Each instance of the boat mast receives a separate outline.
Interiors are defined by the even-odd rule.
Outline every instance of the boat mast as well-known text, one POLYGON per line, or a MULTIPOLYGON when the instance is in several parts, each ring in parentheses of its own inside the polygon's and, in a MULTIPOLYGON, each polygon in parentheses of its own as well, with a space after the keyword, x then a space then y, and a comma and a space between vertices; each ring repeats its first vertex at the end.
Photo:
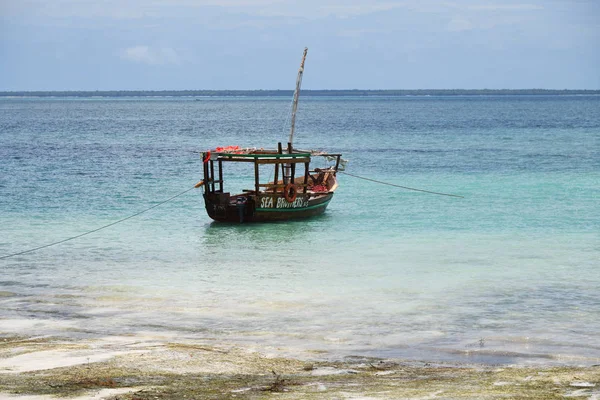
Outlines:
POLYGON ((291 129, 289 138, 288 143, 291 145, 293 142, 293 138, 295 130, 295 121, 298 102, 304 69, 304 65, 308 49, 309 48, 305 47, 300 67, 298 73, 296 84, 293 100, 292 112, 291 121, 291 129))

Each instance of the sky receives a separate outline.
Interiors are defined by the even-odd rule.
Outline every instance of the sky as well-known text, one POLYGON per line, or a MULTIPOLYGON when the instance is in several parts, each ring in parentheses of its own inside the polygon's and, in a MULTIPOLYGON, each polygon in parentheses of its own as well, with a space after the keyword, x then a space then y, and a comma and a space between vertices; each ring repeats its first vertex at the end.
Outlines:
POLYGON ((309 47, 303 83, 303 89, 600 89, 600 0, 217 0, 0 0, 0 91, 61 90, 162 90, 293 89, 303 49, 309 47))

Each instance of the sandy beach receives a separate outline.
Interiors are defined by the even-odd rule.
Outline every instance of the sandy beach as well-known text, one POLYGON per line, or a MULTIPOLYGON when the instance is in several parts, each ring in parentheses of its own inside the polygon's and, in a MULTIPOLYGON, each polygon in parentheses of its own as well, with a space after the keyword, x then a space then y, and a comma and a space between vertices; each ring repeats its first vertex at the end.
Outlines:
POLYGON ((94 340, 76 340, 53 337, 32 337, 6 336, 0 339, 0 398, 28 400, 71 399, 215 399, 226 398, 249 399, 270 398, 293 399, 465 399, 545 399, 562 398, 600 399, 600 365, 584 367, 475 365, 376 359, 357 356, 325 361, 318 354, 305 358, 282 358, 280 349, 230 346, 207 342, 174 341, 168 336, 112 336, 94 340))

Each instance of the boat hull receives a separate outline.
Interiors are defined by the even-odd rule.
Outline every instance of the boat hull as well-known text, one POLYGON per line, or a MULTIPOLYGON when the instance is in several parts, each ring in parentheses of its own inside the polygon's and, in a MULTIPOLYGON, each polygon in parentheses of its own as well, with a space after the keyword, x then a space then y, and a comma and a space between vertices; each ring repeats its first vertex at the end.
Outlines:
POLYGON ((324 213, 334 193, 315 194, 299 194, 293 202, 286 200, 280 193, 276 194, 248 195, 239 195, 232 198, 205 194, 204 197, 206 209, 209 217, 216 221, 235 223, 285 221, 312 217, 324 213))

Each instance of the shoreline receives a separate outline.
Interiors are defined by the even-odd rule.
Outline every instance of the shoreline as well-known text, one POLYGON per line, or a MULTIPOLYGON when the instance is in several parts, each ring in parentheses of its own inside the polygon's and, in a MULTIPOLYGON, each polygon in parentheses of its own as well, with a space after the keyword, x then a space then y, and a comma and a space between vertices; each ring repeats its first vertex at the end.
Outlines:
POLYGON ((502 397, 517 398, 562 398, 566 396, 600 400, 600 364, 586 367, 546 365, 524 366, 447 363, 353 356, 329 361, 281 357, 274 349, 216 343, 212 341, 172 341, 173 337, 156 335, 124 335, 82 340, 54 337, 0 336, 0 398, 28 400, 48 400, 57 398, 138 400, 143 399, 218 398, 266 398, 275 393, 286 399, 326 398, 359 399, 418 398, 452 398, 493 399, 502 397))

